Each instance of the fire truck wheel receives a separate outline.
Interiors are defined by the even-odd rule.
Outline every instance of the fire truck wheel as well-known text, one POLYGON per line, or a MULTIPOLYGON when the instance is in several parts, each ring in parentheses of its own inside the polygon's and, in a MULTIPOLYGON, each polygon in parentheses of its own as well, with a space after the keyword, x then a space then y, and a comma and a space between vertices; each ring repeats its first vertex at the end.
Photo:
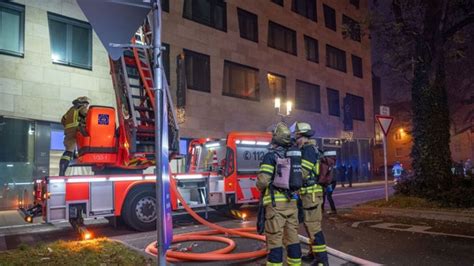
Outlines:
POLYGON ((151 188, 141 188, 135 189, 128 195, 123 207, 122 213, 122 217, 125 223, 132 228, 138 231, 150 231, 156 229, 156 208, 155 191, 151 188))

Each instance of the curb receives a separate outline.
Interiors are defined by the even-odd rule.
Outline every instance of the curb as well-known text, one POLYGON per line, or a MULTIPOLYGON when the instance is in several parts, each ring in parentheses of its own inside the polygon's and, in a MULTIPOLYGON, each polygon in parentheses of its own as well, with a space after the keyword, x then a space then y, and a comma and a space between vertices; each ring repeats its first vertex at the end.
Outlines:
MULTIPOLYGON (((377 266, 384 265, 377 263, 373 262, 342 252, 330 247, 327 247, 327 251, 329 254, 346 261, 359 265, 364 265, 377 266)), ((311 245, 311 242, 309 238, 301 235, 299 235, 299 239, 301 243, 302 242, 306 244, 311 245)))
POLYGON ((453 211, 443 211, 431 210, 411 209, 389 208, 366 207, 355 207, 351 209, 356 213, 375 214, 379 214, 391 216, 400 216, 414 218, 420 218, 433 220, 446 221, 451 221, 474 224, 474 212, 470 211, 457 212, 453 211))
POLYGON ((145 257, 151 259, 156 260, 156 257, 151 255, 145 251, 135 247, 121 240, 116 239, 112 238, 106 238, 109 240, 114 242, 119 243, 123 245, 129 249, 136 252, 145 257))

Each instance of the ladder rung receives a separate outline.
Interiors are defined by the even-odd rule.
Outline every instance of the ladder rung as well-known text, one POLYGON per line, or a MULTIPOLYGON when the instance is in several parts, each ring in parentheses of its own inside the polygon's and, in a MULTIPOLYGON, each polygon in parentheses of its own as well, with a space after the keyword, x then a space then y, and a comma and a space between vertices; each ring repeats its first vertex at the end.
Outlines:
POLYGON ((136 99, 140 99, 144 100, 147 99, 147 96, 133 95, 132 94, 132 98, 136 99))
POLYGON ((156 143, 153 141, 143 141, 137 140, 136 143, 138 145, 151 145, 156 143))
POLYGON ((137 117, 136 119, 140 121, 147 122, 149 123, 152 122, 154 123, 154 119, 147 118, 137 117))
POLYGON ((153 109, 148 107, 134 106, 135 111, 136 110, 143 111, 150 111, 150 112, 154 111, 153 109))
POLYGON ((129 84, 130 87, 135 88, 143 89, 143 87, 141 85, 129 84))

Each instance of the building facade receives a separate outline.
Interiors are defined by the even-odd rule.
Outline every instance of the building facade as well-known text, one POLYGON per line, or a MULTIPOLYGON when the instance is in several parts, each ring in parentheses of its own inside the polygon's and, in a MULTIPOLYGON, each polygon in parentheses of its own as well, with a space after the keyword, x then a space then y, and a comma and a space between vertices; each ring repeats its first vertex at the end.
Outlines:
MULTIPOLYGON (((361 180, 368 179, 370 170, 370 142, 374 133, 370 39, 357 23, 368 15, 368 0, 265 0, 260 1, 214 0, 173 0, 163 2, 163 41, 166 48, 163 59, 172 94, 176 98, 177 72, 177 56, 184 53, 185 59, 187 88, 186 92, 185 121, 181 126, 182 138, 225 137, 229 131, 265 131, 280 120, 274 109, 274 98, 281 98, 284 113, 287 99, 293 103, 291 115, 284 120, 290 124, 296 121, 308 121, 314 127, 319 144, 324 148, 337 150, 341 160, 352 164, 361 180), (344 130, 344 116, 350 114, 352 123, 346 130, 352 131, 352 140, 348 141, 344 130)), ((59 123, 61 116, 70 106, 72 100, 79 96, 87 96, 92 99, 92 104, 114 106, 115 102, 112 83, 110 78, 107 53, 78 6, 75 0, 16 0, 11 2, 0 1, 0 68, 0 140, 5 148, 0 151, 0 180, 8 194, 12 186, 30 182, 32 176, 56 174, 58 157, 62 151, 62 129, 59 123)))

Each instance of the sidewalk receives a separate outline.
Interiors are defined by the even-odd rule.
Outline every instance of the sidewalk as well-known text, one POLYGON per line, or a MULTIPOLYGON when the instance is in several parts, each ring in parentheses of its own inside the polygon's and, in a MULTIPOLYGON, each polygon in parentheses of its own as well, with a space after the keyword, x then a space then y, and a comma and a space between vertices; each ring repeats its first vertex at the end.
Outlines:
POLYGON ((384 215, 391 216, 402 217, 417 218, 435 220, 442 221, 446 221, 468 223, 474 224, 474 211, 468 211, 470 210, 462 211, 436 210, 412 209, 392 208, 370 207, 363 206, 363 207, 353 207, 353 213, 384 215))

